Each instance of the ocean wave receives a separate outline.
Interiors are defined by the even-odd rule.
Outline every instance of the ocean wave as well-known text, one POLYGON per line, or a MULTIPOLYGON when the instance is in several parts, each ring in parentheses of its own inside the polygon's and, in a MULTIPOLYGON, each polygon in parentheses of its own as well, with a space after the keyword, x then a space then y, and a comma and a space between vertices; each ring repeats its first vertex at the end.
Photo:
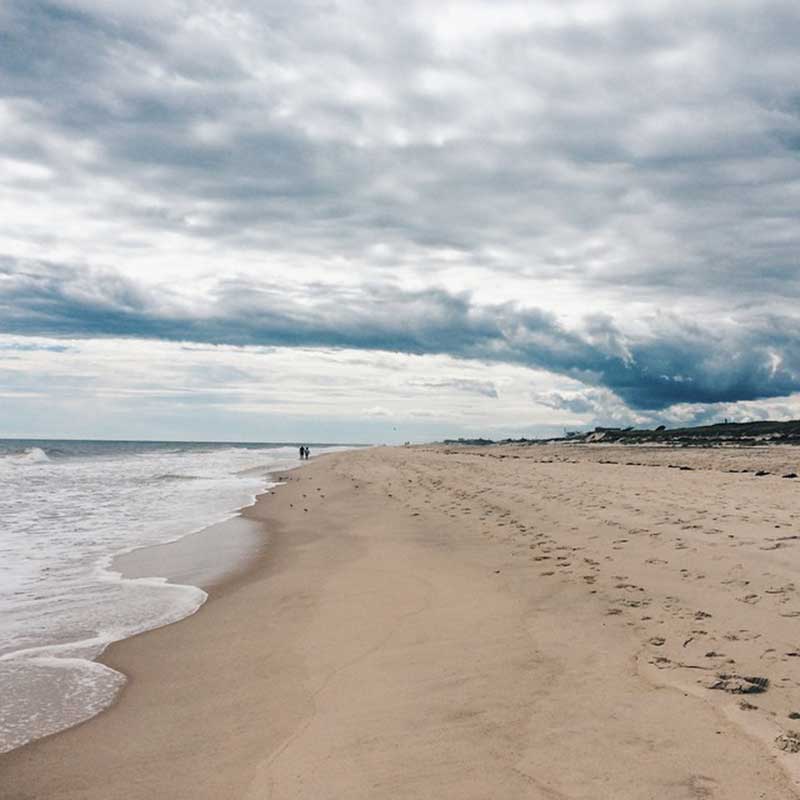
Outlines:
POLYGON ((36 447, 31 447, 23 450, 4 454, 0 456, 6 463, 27 464, 37 464, 49 462, 50 458, 43 448, 36 447))
POLYGON ((169 473, 157 475, 149 479, 151 482, 174 481, 182 481, 203 480, 204 476, 169 473))

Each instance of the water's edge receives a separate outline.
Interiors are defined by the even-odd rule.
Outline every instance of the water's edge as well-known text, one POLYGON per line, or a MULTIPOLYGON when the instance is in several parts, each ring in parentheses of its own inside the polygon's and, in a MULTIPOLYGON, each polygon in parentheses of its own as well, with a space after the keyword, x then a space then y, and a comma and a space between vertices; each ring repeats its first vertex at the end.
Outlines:
MULTIPOLYGON (((297 467, 280 467, 268 472, 267 468, 250 471, 263 475, 264 485, 249 503, 221 519, 165 542, 132 547, 109 556, 97 566, 99 580, 131 582, 152 586, 154 590, 184 592, 184 604, 173 609, 173 613, 159 618, 142 621, 142 626, 106 640, 87 640, 85 657, 63 657, 58 650, 73 651, 84 643, 74 641, 38 647, 0 657, 0 683, 12 686, 24 679, 27 693, 38 693, 44 704, 50 692, 54 704, 59 702, 58 694, 84 694, 69 715, 63 717, 58 724, 27 737, 0 743, 0 755, 80 725, 112 707, 118 700, 128 680, 125 674, 103 663, 102 656, 111 645, 189 618, 199 611, 209 598, 209 590, 247 570, 268 545, 269 536, 262 523, 242 514, 281 483, 277 478, 297 467), (63 677, 62 681, 52 681, 54 669, 63 677), (7 671, 17 667, 16 675, 7 671)), ((6 713, 14 715, 13 699, 7 703, 6 713)))

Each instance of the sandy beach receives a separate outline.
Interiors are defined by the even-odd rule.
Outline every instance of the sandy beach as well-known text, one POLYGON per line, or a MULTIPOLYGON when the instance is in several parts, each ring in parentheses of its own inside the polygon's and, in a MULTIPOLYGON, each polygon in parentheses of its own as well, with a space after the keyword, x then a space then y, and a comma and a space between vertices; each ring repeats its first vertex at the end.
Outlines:
POLYGON ((247 511, 247 569, 209 581, 210 600, 197 614, 178 623, 113 645, 102 660, 130 677, 115 706, 84 724, 0 757, 0 796, 3 800, 205 798, 332 800, 336 798, 531 798, 535 800, 786 799, 800 796, 800 718, 800 479, 783 478, 800 467, 800 451, 779 447, 706 450, 599 446, 377 448, 326 455, 286 475, 286 482, 247 511))

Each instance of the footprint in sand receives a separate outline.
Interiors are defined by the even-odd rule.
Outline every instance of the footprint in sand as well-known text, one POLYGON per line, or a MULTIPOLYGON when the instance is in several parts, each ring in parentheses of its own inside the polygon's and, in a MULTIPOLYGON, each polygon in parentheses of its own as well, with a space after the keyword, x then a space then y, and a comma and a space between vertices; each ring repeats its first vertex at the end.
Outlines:
POLYGON ((717 782, 712 778, 701 775, 692 775, 685 784, 691 797, 697 800, 711 800, 714 796, 715 792, 713 788, 717 782))
POLYGON ((737 598, 736 597, 737 601, 751 605, 755 605, 759 600, 760 598, 758 594, 749 594, 742 597, 737 598))
POLYGON ((621 599, 617 602, 626 607, 633 608, 647 607, 650 603, 649 599, 636 600, 628 599, 621 599))
POLYGON ((780 596, 795 592, 796 590, 794 584, 790 583, 783 586, 777 587, 770 587, 765 589, 765 593, 771 595, 780 596))

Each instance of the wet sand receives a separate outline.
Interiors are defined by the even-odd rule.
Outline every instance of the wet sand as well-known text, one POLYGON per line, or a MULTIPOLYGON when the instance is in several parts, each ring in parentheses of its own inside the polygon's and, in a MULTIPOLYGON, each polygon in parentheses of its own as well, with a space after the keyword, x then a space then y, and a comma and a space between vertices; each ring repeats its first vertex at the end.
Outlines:
POLYGON ((800 480, 779 477, 791 469, 797 451, 786 448, 704 451, 609 447, 395 448, 332 454, 309 463, 247 513, 265 532, 246 569, 213 585, 209 602, 192 618, 114 645, 103 660, 131 677, 116 706, 85 724, 0 757, 0 798, 27 798, 533 798, 636 798, 795 798, 798 753, 793 753, 792 713, 800 713, 800 596, 800 480))
POLYGON ((171 583, 192 585, 208 590, 223 586, 235 578, 240 572, 247 571, 269 545, 269 537, 262 523, 245 515, 239 515, 168 543, 137 549, 116 557, 112 563, 112 569, 119 572, 126 578, 150 577, 156 575, 167 578, 171 583))

